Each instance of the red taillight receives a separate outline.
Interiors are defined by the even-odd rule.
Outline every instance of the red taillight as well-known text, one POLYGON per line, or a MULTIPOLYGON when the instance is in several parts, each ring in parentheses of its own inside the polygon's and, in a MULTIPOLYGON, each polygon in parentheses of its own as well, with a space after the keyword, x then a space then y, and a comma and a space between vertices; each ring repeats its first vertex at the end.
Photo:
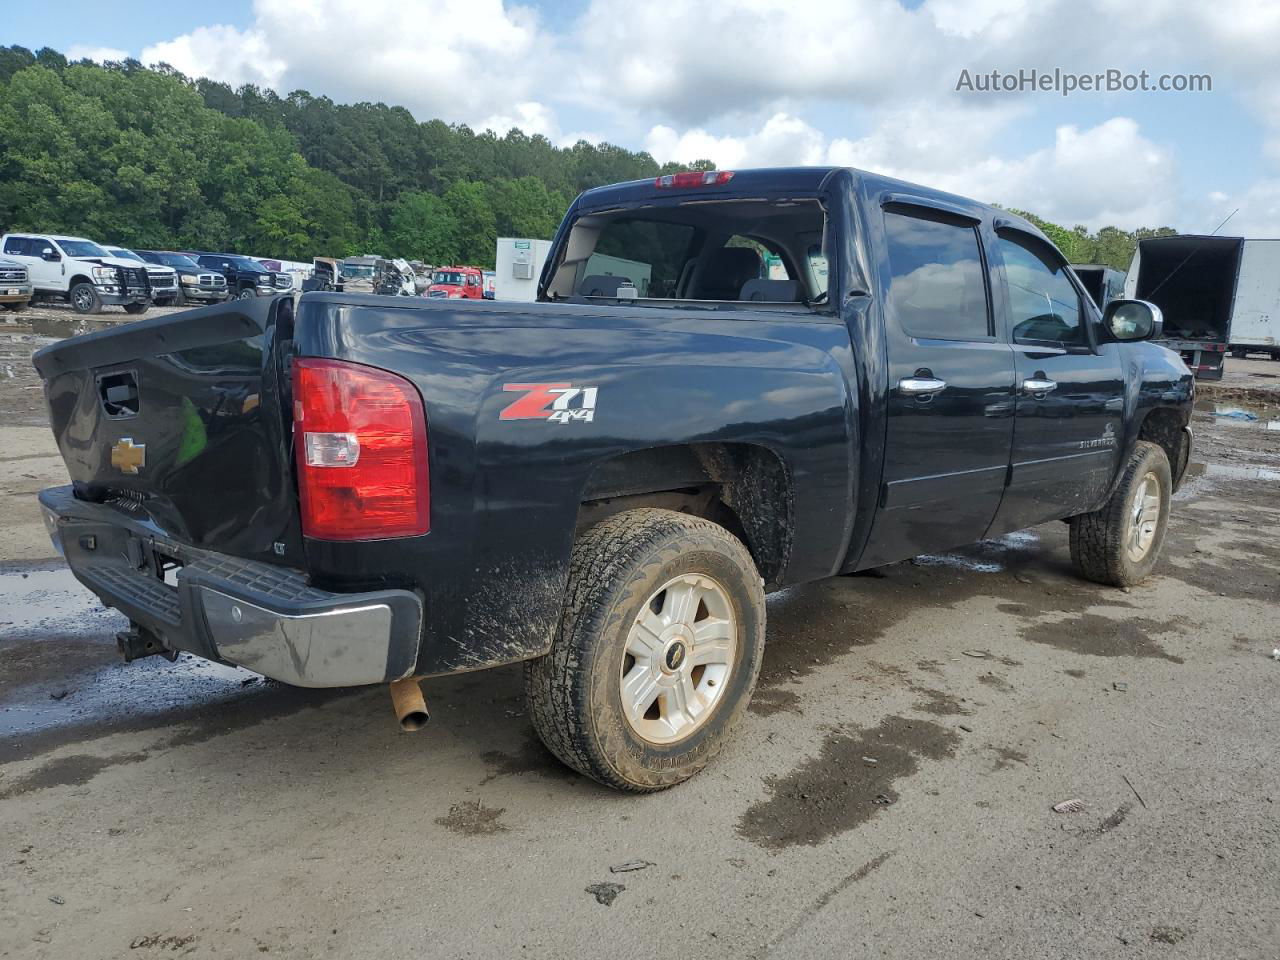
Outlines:
POLYGON ((735 174, 730 171, 710 171, 700 172, 692 171, 661 176, 655 179, 655 187, 660 189, 675 188, 691 188, 705 186, 723 185, 729 183, 735 174))
POLYGON ((316 539, 357 540, 421 535, 429 531, 429 485, 425 413, 421 399, 413 383, 389 371, 342 361, 297 357, 293 362, 294 433, 303 533, 316 539))

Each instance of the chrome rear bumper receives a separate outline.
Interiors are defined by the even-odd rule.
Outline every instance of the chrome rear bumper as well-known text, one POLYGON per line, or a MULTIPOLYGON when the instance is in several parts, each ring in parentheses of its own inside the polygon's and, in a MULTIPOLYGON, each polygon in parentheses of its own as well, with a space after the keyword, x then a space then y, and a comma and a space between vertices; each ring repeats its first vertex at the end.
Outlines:
POLYGON ((77 500, 69 487, 48 488, 38 495, 54 545, 63 554, 76 578, 111 606, 154 635, 165 649, 189 652, 216 661, 238 665, 285 683, 307 687, 332 687, 388 682, 412 675, 417 661, 423 611, 421 597, 413 591, 392 589, 358 593, 335 593, 311 587, 302 572, 262 562, 240 559, 179 543, 117 507, 77 500), (160 577, 164 564, 175 561, 180 564, 170 584, 160 577))

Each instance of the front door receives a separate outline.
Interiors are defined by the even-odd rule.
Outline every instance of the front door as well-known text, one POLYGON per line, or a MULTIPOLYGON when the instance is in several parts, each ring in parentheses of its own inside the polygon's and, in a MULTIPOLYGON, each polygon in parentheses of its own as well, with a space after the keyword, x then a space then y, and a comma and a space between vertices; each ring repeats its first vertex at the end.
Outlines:
POLYGON ((993 249, 1001 266, 1004 318, 1016 360, 1017 394, 1010 484, 990 534, 994 535, 1085 512, 1097 506, 1116 474, 1123 429, 1123 375, 1119 344, 1096 345, 1090 326, 1096 319, 1094 309, 1071 278, 1070 270, 1054 249, 1038 238, 1014 229, 1000 229, 993 249))
POLYGON ((858 568, 866 568, 981 539, 996 513, 1005 485, 1013 431, 1014 358, 1008 345, 997 337, 991 309, 990 275, 980 246, 977 222, 957 212, 902 205, 882 211, 886 262, 880 278, 888 352, 889 380, 885 458, 878 513, 858 568))

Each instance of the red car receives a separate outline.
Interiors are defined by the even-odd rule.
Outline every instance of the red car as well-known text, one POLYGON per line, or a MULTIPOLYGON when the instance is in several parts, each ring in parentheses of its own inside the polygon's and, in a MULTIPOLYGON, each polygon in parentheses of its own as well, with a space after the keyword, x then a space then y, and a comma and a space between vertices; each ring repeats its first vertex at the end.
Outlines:
POLYGON ((424 296, 434 298, 483 299, 483 273, 479 268, 451 266, 437 269, 433 272, 431 284, 427 287, 424 296))

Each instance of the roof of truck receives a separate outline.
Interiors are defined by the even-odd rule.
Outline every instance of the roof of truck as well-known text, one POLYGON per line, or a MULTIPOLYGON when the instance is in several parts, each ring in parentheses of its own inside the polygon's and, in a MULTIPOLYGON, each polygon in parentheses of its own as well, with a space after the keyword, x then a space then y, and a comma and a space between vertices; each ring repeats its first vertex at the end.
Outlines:
POLYGON ((732 171, 732 180, 726 185, 710 185, 691 188, 666 188, 656 186, 657 177, 630 181, 598 187, 585 191, 574 204, 595 208, 606 207, 613 203, 633 203, 638 199, 660 199, 685 194, 701 198, 726 189, 736 193, 749 192, 757 188, 761 193, 784 195, 790 192, 815 193, 823 188, 828 178, 835 174, 846 173, 859 181, 868 192, 884 194, 901 193, 905 198, 928 200, 960 208, 978 208, 1008 224, 1047 240, 1042 231, 1024 218, 1004 208, 934 188, 854 168, 833 166, 741 169, 732 171))

